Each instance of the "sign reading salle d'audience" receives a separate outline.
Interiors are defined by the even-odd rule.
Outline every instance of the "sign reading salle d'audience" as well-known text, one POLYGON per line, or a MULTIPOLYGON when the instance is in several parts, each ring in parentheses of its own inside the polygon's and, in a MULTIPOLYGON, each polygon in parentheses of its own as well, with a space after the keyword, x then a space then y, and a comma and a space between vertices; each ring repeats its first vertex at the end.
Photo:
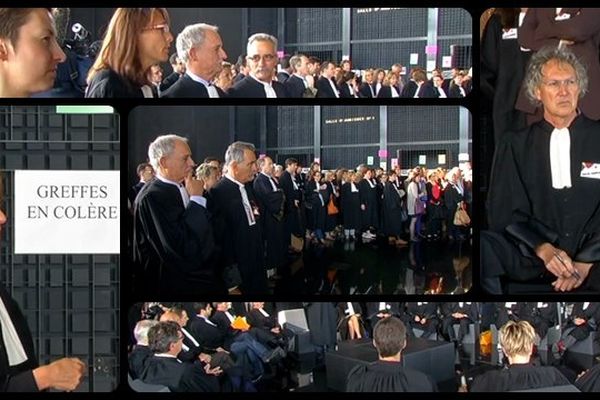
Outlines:
POLYGON ((15 254, 118 254, 120 250, 120 212, 119 207, 120 187, 120 171, 28 171, 15 171, 14 196, 14 234, 15 254))

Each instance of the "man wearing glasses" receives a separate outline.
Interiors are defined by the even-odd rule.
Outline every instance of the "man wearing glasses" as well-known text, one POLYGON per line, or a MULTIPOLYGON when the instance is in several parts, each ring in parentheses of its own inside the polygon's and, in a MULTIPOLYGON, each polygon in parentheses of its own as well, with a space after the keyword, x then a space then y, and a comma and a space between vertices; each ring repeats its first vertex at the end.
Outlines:
POLYGON ((485 290, 496 295, 502 292, 500 277, 507 277, 512 280, 545 283, 547 288, 565 292, 581 287, 595 291, 600 291, 600 129, 600 123, 591 120, 578 111, 578 102, 588 89, 587 73, 583 64, 570 50, 559 47, 546 47, 532 56, 524 81, 529 99, 543 106, 544 119, 523 131, 507 135, 505 140, 499 144, 495 154, 489 195, 488 214, 490 231, 481 231, 481 281, 485 290))
POLYGON ((275 75, 278 60, 277 55, 277 39, 273 36, 262 33, 253 34, 248 40, 247 49, 247 63, 250 69, 250 74, 232 87, 228 93, 230 97, 243 98, 278 98, 287 97, 284 85, 279 82, 273 80, 275 75))

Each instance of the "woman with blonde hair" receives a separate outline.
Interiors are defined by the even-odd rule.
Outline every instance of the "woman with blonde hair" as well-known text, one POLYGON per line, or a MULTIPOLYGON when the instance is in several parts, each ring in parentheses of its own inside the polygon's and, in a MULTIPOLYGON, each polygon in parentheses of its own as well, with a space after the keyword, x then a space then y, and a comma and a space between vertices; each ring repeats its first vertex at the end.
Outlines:
POLYGON ((378 92, 377 97, 380 98, 396 98, 400 97, 400 93, 398 91, 397 87, 399 80, 398 75, 390 71, 386 74, 384 79, 382 83, 382 86, 378 92))
POLYGON ((129 98, 158 97, 152 89, 147 74, 152 65, 167 61, 171 44, 173 40, 169 25, 169 16, 165 8, 118 8, 110 20, 102 46, 94 64, 91 68, 88 75, 88 88, 85 97, 94 98, 129 98))
POLYGON ((570 384, 567 378, 554 367, 546 366, 534 366, 531 362, 535 337, 535 330, 529 322, 523 320, 518 322, 510 321, 500 328, 499 338, 502 350, 508 359, 509 364, 508 368, 491 371, 476 377, 471 388, 471 392, 499 392, 532 389, 566 385, 570 384))

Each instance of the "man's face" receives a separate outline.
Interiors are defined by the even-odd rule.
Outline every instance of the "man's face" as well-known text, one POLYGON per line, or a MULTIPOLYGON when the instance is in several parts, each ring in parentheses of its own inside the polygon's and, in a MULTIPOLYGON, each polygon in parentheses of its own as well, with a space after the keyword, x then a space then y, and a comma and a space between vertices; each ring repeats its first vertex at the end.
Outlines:
POLYGON ((368 72, 367 74, 366 72, 364 78, 366 83, 371 84, 373 81, 373 74, 372 72, 368 72))
POLYGON ((330 79, 334 76, 336 68, 335 64, 329 63, 323 72, 323 74, 326 78, 330 79))
POLYGON ((434 76, 433 78, 433 82, 435 87, 441 87, 443 82, 443 79, 439 76, 434 76))
POLYGON ((191 156, 191 150, 186 142, 179 140, 175 140, 175 146, 171 154, 160 159, 160 164, 162 171, 162 175, 166 178, 175 182, 182 182, 192 171, 194 166, 194 162, 191 156))
POLYGON ((170 31, 166 33, 164 27, 168 25, 164 17, 158 12, 154 12, 150 21, 140 34, 138 38, 138 42, 140 57, 143 65, 147 66, 167 61, 169 57, 169 52, 170 46, 173 40, 173 37, 170 31))
POLYGON ((350 72, 351 68, 351 63, 349 62, 345 62, 342 64, 342 68, 344 72, 350 72))
POLYGON ((211 82, 219 73, 223 68, 222 63, 227 57, 220 35, 216 32, 211 30, 206 30, 204 42, 199 46, 190 50, 190 58, 192 62, 190 65, 194 68, 193 72, 205 79, 211 82))
POLYGON ((162 76, 163 78, 162 70, 159 65, 155 65, 151 67, 150 80, 154 83, 159 85, 162 81, 162 76))
POLYGON ((186 70, 186 67, 184 62, 178 57, 176 57, 176 63, 173 67, 173 70, 179 74, 184 74, 186 70))
POLYGON ((186 311, 183 311, 182 314, 180 321, 180 323, 181 327, 185 327, 187 323, 189 320, 189 318, 186 311))
POLYGON ((234 162, 232 170, 234 177, 238 182, 242 183, 246 183, 252 181, 257 172, 256 159, 255 153, 249 150, 244 150, 244 160, 240 163, 234 162))
POLYGON ((263 163, 262 168, 262 172, 268 175, 272 175, 273 171, 273 163, 271 158, 269 157, 265 157, 263 163))
POLYGON ((306 57, 301 57, 301 62, 297 70, 297 73, 303 77, 308 75, 309 73, 309 69, 308 58, 306 57))
POLYGON ((251 45, 248 52, 247 63, 250 69, 252 75, 253 75, 259 80, 267 83, 272 81, 274 75, 274 71, 278 61, 275 48, 273 43, 269 41, 254 41, 251 45))
POLYGON ((551 60, 542 67, 542 82, 536 90, 536 98, 543 103, 545 116, 557 118, 565 118, 576 115, 576 112, 580 90, 574 69, 570 64, 559 64, 556 60, 551 60))
POLYGON ((13 45, 8 38, 0 39, 0 57, 1 69, 5 75, 4 80, 9 87, 10 95, 16 97, 28 97, 35 93, 50 89, 53 85, 56 77, 57 65, 65 60, 65 55, 56 41, 54 25, 50 15, 46 9, 36 8, 29 15, 26 23, 19 28, 18 36, 13 45))

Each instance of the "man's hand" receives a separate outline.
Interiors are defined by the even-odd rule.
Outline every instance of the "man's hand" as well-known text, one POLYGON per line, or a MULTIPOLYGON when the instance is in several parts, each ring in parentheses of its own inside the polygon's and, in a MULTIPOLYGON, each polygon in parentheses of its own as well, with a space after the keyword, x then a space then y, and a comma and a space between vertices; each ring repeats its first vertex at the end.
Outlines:
POLYGON ((544 262, 546 269, 558 278, 568 278, 572 275, 574 270, 573 263, 571 259, 566 252, 553 246, 551 243, 544 243, 537 247, 535 251, 537 256, 544 262))
POLYGON ((191 172, 185 179, 185 186, 186 190, 190 196, 203 196, 204 190, 204 181, 201 179, 195 179, 191 172))
POLYGON ((574 268, 578 273, 581 279, 578 279, 574 274, 566 278, 560 277, 555 281, 552 284, 555 290, 565 292, 573 290, 581 286, 587 277, 592 266, 592 264, 576 262, 572 263, 574 268))
POLYGON ((582 325, 586 323, 586 320, 585 320, 581 318, 575 318, 574 321, 575 325, 578 326, 582 325))
POLYGON ((221 368, 221 367, 218 366, 212 369, 210 368, 210 364, 206 364, 204 368, 204 372, 205 371, 207 375, 211 375, 218 376, 222 374, 223 372, 221 368))
POLYGON ((39 390, 52 389, 67 391, 74 391, 79 385, 85 375, 86 365, 80 360, 76 358, 62 358, 47 365, 39 367, 33 370, 33 375, 39 390))

